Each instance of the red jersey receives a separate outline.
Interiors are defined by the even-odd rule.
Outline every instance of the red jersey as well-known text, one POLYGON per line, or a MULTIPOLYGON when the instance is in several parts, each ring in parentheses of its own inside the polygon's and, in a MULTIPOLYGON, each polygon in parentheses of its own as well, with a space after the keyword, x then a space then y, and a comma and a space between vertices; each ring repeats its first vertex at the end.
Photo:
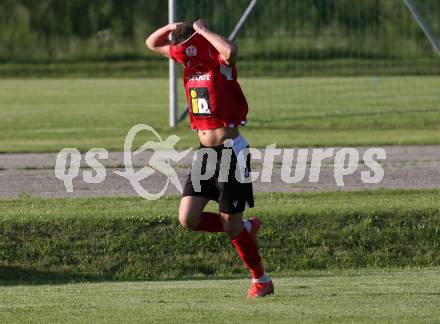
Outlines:
POLYGON ((221 127, 229 127, 231 128, 246 124, 246 118, 248 110, 247 102, 239 84, 237 81, 237 71, 235 66, 228 66, 222 61, 219 53, 204 37, 196 33, 183 43, 176 46, 170 45, 170 57, 176 61, 184 65, 184 83, 189 109, 191 128, 202 130, 213 129, 221 127))

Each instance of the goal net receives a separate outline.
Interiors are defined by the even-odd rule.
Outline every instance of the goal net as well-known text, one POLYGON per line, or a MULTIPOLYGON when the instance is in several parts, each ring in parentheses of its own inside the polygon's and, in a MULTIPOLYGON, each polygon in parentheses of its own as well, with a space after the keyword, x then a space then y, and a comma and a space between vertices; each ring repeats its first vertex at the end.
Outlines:
MULTIPOLYGON (((408 130, 414 127, 436 127, 440 110, 439 86, 440 60, 428 39, 402 0, 262 0, 256 7, 236 41, 239 48, 238 70, 241 83, 250 105, 249 122, 248 128, 292 130, 293 137, 296 131, 310 132, 312 138, 321 132, 324 146, 326 131, 341 129, 341 139, 352 131, 375 128, 385 130, 397 127, 408 130)), ((213 30, 224 35, 230 34, 250 0, 226 0, 206 1, 186 0, 177 2, 177 21, 193 21, 200 17, 204 18, 213 30)), ((440 0, 412 0, 435 34, 440 35, 440 0)), ((179 100, 181 110, 185 105, 183 91, 179 100)), ((358 143, 362 145, 361 134, 358 143)))

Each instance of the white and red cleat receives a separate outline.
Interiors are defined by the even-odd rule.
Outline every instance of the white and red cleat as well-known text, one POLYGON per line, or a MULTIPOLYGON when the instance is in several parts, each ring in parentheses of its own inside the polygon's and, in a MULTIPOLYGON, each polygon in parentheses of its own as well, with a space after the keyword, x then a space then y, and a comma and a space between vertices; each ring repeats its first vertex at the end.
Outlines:
POLYGON ((274 293, 274 286, 271 280, 270 281, 265 283, 255 282, 253 283, 248 291, 247 298, 251 299, 254 298, 264 297, 268 295, 270 295, 274 293))

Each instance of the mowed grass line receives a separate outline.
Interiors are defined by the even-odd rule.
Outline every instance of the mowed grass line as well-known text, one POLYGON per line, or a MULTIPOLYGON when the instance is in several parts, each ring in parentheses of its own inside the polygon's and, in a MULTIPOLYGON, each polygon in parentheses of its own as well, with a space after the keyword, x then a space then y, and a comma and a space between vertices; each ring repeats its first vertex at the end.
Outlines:
POLYGON ((440 317, 440 269, 373 270, 364 269, 360 270, 325 272, 304 272, 288 278, 275 278, 276 294, 259 300, 245 300, 245 293, 249 284, 249 280, 218 280, 104 283, 85 283, 62 285, 10 286, 0 288, 0 322, 7 323, 26 322, 30 323, 53 322, 62 323, 79 322, 86 323, 107 322, 172 323, 176 322, 199 323, 358 323, 394 323, 398 322, 413 323, 419 322, 436 323, 440 317))
MULTIPOLYGON (((440 144, 440 78, 436 76, 390 77, 327 77, 305 78, 247 78, 240 80, 250 106, 249 125, 241 129, 253 147, 262 147, 274 142, 283 147, 308 146, 325 146, 405 144, 440 144)), ((168 128, 168 82, 166 78, 150 79, 0 79, 0 152, 55 152, 67 147, 76 147, 83 151, 95 147, 103 147, 109 150, 122 150, 125 136, 133 124, 144 123, 152 126, 165 138, 171 134, 176 134, 183 139, 177 144, 180 148, 197 145, 196 135, 190 131, 187 120, 175 129, 168 128)), ((179 85, 181 110, 185 103, 182 86, 179 85)), ((135 143, 140 144, 148 138, 141 134, 135 143)))
MULTIPOLYGON (((187 278, 236 278, 248 274, 226 235, 201 233, 184 230, 178 223, 177 216, 179 197, 165 197, 155 201, 146 201, 137 197, 108 197, 104 198, 51 199, 33 198, 0 200, 0 284, 59 282, 83 280, 149 280, 187 278)), ((379 267, 431 267, 440 265, 440 246, 439 242, 440 224, 440 190, 381 190, 371 191, 317 193, 269 193, 256 195, 256 208, 247 211, 245 216, 258 215, 263 222, 259 237, 261 252, 268 270, 279 275, 289 275, 298 270, 379 267)), ((209 210, 216 211, 217 205, 209 204, 209 210)))

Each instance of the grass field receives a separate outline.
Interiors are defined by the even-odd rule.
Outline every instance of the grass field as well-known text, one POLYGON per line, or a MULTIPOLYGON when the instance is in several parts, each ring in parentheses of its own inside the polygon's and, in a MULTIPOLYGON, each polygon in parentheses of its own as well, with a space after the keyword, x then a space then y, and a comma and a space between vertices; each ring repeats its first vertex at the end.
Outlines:
MULTIPOLYGON (((178 197, 166 197, 154 202, 134 197, 51 199, 25 197, 0 200, 0 323, 19 322, 204 322, 372 322, 436 322, 440 316, 440 246, 438 238, 440 231, 440 190, 379 190, 371 191, 294 194, 272 193, 258 195, 254 213, 262 218, 261 250, 268 269, 276 278, 276 296, 262 300, 248 301, 243 298, 250 281, 241 279, 248 274, 225 236, 200 234, 183 230, 177 222, 178 197)), ((440 144, 440 78, 435 76, 396 77, 249 78, 241 81, 250 105, 249 126, 242 130, 253 146, 260 147, 276 142, 280 146, 334 146, 414 144, 440 144)), ((178 147, 196 146, 197 140, 186 122, 175 129, 167 128, 167 79, 0 79, 0 152, 55 152, 65 147, 76 147, 84 151, 92 147, 103 147, 109 150, 122 150, 125 136, 130 127, 139 123, 151 124, 164 137, 173 133, 183 138, 178 147)))
MULTIPOLYGON (((179 197, 164 197, 156 201, 147 201, 137 197, 108 197, 102 198, 49 199, 31 198, 0 200, 0 284, 62 282, 74 280, 143 280, 205 278, 240 278, 247 273, 226 235, 199 233, 183 230, 177 220, 179 197)), ((257 195, 255 208, 249 211, 245 215, 258 215, 263 221, 260 237, 261 251, 269 271, 281 275, 288 276, 299 270, 375 267, 431 267, 440 265, 440 246, 438 238, 440 231, 440 190, 381 190, 375 191, 312 193, 270 193, 257 195)), ((209 204, 209 210, 216 211, 216 204, 209 204)))
MULTIPOLYGON (((253 43, 252 48, 257 52, 245 58, 241 48, 239 65, 240 75, 247 78, 260 77, 309 77, 338 76, 347 77, 367 75, 388 76, 398 76, 419 75, 434 76, 440 74, 440 67, 436 56, 428 56, 404 58, 388 57, 368 57, 359 57, 359 53, 351 53, 352 58, 345 57, 348 53, 344 50, 335 52, 331 50, 325 53, 308 50, 295 51, 289 48, 285 54, 279 52, 280 48, 276 45, 267 45, 266 50, 272 48, 273 53, 258 53, 262 46, 253 43), (296 59, 291 58, 296 55, 296 59)), ((142 54, 104 56, 58 59, 20 59, 16 57, 10 60, 0 58, 0 78, 132 78, 162 78, 168 74, 168 62, 161 57, 154 55, 150 55, 142 48, 142 54)), ((292 44, 292 40, 286 40, 283 45, 292 44)))
POLYGON ((397 270, 353 270, 326 272, 303 272, 289 278, 275 278, 276 294, 261 300, 245 300, 244 295, 249 284, 249 280, 213 280, 145 282, 95 283, 83 283, 63 285, 5 286, 0 288, 0 322, 6 323, 77 322, 91 323, 98 322, 110 322, 114 323, 129 322, 167 323, 176 322, 201 323, 309 323, 331 322, 342 323, 414 323, 418 322, 436 323, 440 317, 440 272, 438 268, 419 270, 415 269, 397 270))
MULTIPOLYGON (((241 82, 250 103, 249 126, 242 130, 254 147, 261 147, 275 142, 280 146, 382 145, 387 144, 440 144, 440 77, 345 77, 293 78, 289 79, 267 78, 243 79, 241 82)), ((94 147, 103 147, 112 150, 122 150, 123 142, 128 129, 137 123, 146 123, 156 128, 163 137, 175 133, 183 139, 178 146, 196 145, 196 138, 185 122, 176 129, 167 128, 168 110, 167 79, 2 79, 0 83, 0 152, 38 152, 57 151, 65 147, 76 147, 84 150, 94 147)), ((181 109, 184 102, 181 90, 181 109)))

